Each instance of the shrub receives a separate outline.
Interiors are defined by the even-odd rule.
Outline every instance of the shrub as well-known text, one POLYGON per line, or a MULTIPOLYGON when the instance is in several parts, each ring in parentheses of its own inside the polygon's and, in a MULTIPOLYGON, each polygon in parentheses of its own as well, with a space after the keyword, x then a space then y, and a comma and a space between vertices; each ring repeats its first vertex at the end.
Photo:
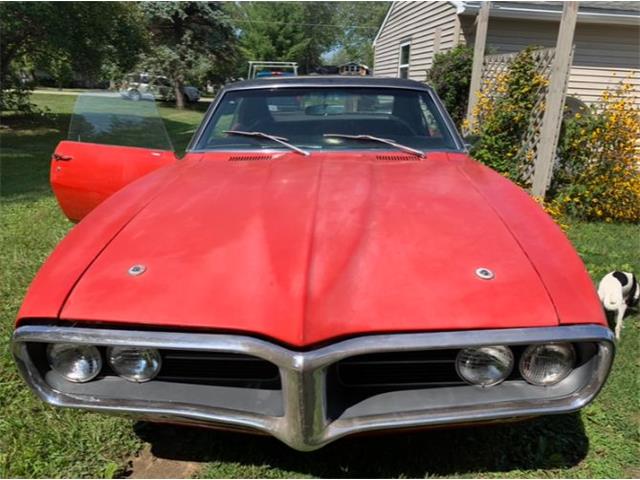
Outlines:
POLYGON ((10 72, 4 76, 4 80, 0 85, 0 112, 11 112, 32 113, 36 111, 35 106, 30 101, 31 86, 21 78, 20 73, 10 72))
POLYGON ((13 89, 0 90, 0 112, 10 112, 31 113, 35 110, 35 106, 30 102, 29 89, 24 87, 19 86, 13 89))
POLYGON ((554 181, 549 195, 555 198, 563 212, 583 219, 626 222, 640 222, 640 116, 640 109, 634 105, 633 86, 629 83, 622 82, 614 91, 605 91, 599 108, 592 107, 586 112, 565 120, 558 148, 559 161, 554 176, 554 181))
POLYGON ((466 113, 470 84, 472 65, 473 49, 464 45, 458 45, 451 50, 435 55, 431 69, 427 73, 426 82, 433 87, 445 105, 456 125, 461 126, 466 113))

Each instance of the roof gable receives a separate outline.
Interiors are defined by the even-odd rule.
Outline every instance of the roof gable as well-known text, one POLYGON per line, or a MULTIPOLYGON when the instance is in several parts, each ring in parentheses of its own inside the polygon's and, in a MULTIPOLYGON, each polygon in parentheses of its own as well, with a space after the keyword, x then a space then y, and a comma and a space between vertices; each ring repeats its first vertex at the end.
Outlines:
POLYGON ((375 48, 375 46, 380 35, 386 25, 391 13, 395 6, 397 2, 393 1, 390 5, 388 10, 382 23, 379 28, 373 41, 372 44, 375 48))

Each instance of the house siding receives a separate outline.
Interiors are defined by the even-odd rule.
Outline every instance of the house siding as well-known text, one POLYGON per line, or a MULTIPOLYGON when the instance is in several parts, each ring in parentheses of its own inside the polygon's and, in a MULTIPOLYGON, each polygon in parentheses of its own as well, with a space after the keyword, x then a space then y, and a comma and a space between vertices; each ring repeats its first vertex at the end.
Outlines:
POLYGON ((434 54, 434 42, 441 52, 451 48, 457 43, 460 30, 455 7, 448 2, 394 2, 383 30, 378 37, 375 47, 374 64, 374 72, 375 76, 397 77, 399 64, 400 44, 407 41, 411 41, 411 49, 409 73, 409 78, 413 80, 424 81, 426 77, 426 72, 430 68, 434 54))
MULTIPOLYGON (((450 2, 394 2, 385 25, 378 37, 375 48, 374 74, 380 76, 398 77, 400 43, 411 39, 411 54, 409 78, 423 82, 433 60, 436 29, 440 28, 440 51, 445 51, 460 43, 473 45, 475 29, 474 24, 475 16, 466 15, 458 16, 455 8, 450 2)), ((640 25, 610 25, 578 23, 574 37, 575 51, 569 79, 568 94, 579 98, 588 103, 596 103, 605 89, 614 87, 620 80, 627 79, 633 84, 636 91, 636 102, 640 107, 640 25)), ((545 47, 555 47, 559 23, 555 21, 495 18, 489 18, 486 53, 510 53, 519 51, 530 45, 545 47)))
MULTIPOLYGON (((617 25, 613 27, 591 24, 577 24, 574 36, 575 51, 568 86, 568 95, 575 96, 588 103, 596 103, 605 89, 615 87, 621 80, 626 79, 632 83, 636 92, 640 92, 640 26, 617 25)), ((554 47, 559 24, 555 22, 500 19, 489 19, 486 53, 510 53, 519 51, 530 45, 538 45, 542 47, 554 47)), ((462 17, 463 40, 471 45, 474 41, 473 17, 462 17)), ((636 103, 640 106, 640 97, 636 96, 636 103)))

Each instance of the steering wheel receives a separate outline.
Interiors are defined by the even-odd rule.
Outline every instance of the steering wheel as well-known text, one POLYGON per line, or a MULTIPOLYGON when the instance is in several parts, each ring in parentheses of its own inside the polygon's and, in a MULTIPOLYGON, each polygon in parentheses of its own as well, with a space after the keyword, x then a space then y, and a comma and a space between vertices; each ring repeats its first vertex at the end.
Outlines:
POLYGON ((399 117, 394 117, 393 120, 404 127, 413 135, 418 135, 418 133, 414 129, 408 122, 403 119, 399 117))

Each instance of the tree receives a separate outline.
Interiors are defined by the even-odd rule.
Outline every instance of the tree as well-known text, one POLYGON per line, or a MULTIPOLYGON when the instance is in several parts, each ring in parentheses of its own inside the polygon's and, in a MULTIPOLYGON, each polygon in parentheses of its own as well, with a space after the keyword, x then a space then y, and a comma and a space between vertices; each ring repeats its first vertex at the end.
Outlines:
POLYGON ((361 62, 371 67, 373 66, 373 41, 390 6, 390 2, 368 2, 336 2, 336 12, 335 16, 338 27, 336 31, 338 48, 331 56, 331 62, 337 64, 345 63, 349 61, 361 62))
POLYGON ((182 90, 186 80, 205 64, 209 64, 212 69, 233 63, 235 59, 235 38, 233 29, 228 16, 219 4, 211 2, 144 2, 141 6, 149 26, 152 47, 143 59, 142 65, 152 73, 167 75, 173 85, 177 107, 183 109, 185 102, 182 90))
POLYGON ((125 68, 135 65, 137 54, 145 44, 145 32, 140 11, 137 4, 124 2, 1 2, 0 7, 0 81, 1 88, 0 108, 5 109, 8 104, 7 99, 15 95, 17 87, 22 96, 24 84, 20 70, 28 65, 35 66, 60 75, 68 75, 73 71, 95 79, 105 61, 111 61, 125 68))
POLYGON ((309 73, 322 64, 321 55, 335 44, 336 34, 335 28, 331 26, 335 12, 335 6, 330 2, 244 2, 237 5, 236 22, 240 31, 240 46, 243 56, 249 60, 280 61, 294 61, 298 63, 301 73, 309 73))

